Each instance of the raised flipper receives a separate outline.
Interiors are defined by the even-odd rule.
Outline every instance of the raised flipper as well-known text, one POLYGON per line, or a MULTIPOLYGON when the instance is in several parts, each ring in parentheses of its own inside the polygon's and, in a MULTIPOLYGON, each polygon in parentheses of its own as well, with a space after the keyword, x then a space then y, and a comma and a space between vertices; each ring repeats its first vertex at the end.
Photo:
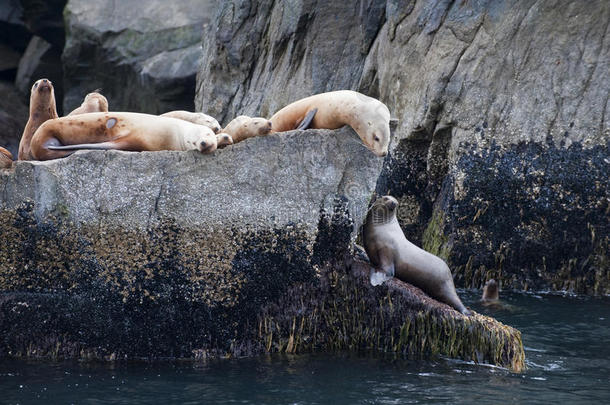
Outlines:
POLYGON ((316 114, 318 110, 317 108, 314 108, 307 113, 303 120, 296 129, 300 130, 304 130, 308 129, 316 114))
POLYGON ((380 253, 379 258, 380 264, 371 268, 370 277, 370 281, 373 286, 377 286, 390 279, 394 277, 395 273, 395 269, 394 262, 387 257, 380 253))
POLYGON ((78 150, 109 150, 118 149, 117 143, 111 142, 102 142, 100 143, 81 144, 67 145, 47 145, 46 148, 50 150, 61 150, 65 151, 78 150))

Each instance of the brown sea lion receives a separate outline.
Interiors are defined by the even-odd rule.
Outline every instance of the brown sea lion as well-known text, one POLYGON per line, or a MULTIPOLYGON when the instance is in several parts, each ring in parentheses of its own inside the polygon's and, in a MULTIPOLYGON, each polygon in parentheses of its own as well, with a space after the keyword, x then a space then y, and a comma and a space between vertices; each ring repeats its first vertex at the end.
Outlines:
POLYGON ((233 143, 237 143, 249 138, 257 136, 263 136, 269 134, 272 130, 272 122, 262 117, 251 117, 242 115, 233 119, 226 127, 222 129, 222 132, 227 133, 233 138, 233 143))
POLYGON ((94 92, 87 94, 82 104, 67 115, 69 116, 87 113, 100 112, 108 112, 108 102, 106 98, 101 94, 97 92, 94 92))
POLYGON ((499 301, 499 288, 498 284, 494 279, 490 279, 485 283, 481 300, 485 302, 499 301))
POLYGON ((86 149, 108 150, 113 149, 130 151, 191 150, 198 150, 203 153, 210 153, 217 149, 217 142, 216 135, 208 127, 191 123, 183 120, 146 114, 123 112, 112 112, 110 113, 91 113, 59 118, 45 122, 35 133, 31 143, 32 153, 35 159, 46 160, 65 157, 77 150, 86 149))
POLYGON ((20 141, 18 155, 18 160, 29 160, 34 159, 31 153, 30 143, 35 132, 44 122, 50 119, 54 119, 58 117, 53 85, 50 80, 42 78, 36 81, 31 88, 30 103, 30 112, 28 121, 25 127, 20 141))
POLYGON ((13 159, 11 152, 6 149, 2 147, 0 147, 0 169, 4 169, 12 167, 13 159))
POLYGON ((167 117, 179 119, 187 121, 195 124, 202 125, 206 126, 214 131, 214 133, 219 133, 221 129, 220 125, 216 119, 208 115, 202 113, 194 112, 190 112, 182 110, 177 110, 175 111, 170 111, 160 115, 163 117, 167 117))
POLYGON ((438 257, 418 247, 406 239, 396 217, 397 200, 391 196, 385 196, 376 200, 368 212, 363 231, 364 247, 374 270, 371 275, 371 281, 374 286, 393 276, 420 288, 426 293, 432 297, 451 306, 463 314, 470 315, 470 311, 463 305, 456 292, 451 273, 446 263, 438 257))
POLYGON ((275 113, 271 118, 273 132, 281 132, 296 129, 305 129, 309 128, 322 129, 337 129, 343 126, 348 125, 353 128, 367 148, 380 157, 387 155, 390 138, 390 113, 386 105, 378 100, 351 90, 341 90, 314 95, 294 102, 275 113))

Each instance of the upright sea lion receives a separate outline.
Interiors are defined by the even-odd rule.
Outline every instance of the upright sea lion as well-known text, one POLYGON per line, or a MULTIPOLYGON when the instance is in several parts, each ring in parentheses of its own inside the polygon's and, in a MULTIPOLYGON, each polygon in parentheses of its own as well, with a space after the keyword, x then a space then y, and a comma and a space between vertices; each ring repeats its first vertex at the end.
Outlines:
POLYGON ((407 240, 399 225, 396 215, 397 200, 391 196, 385 196, 375 201, 368 213, 363 231, 363 237, 364 247, 371 263, 376 272, 371 274, 371 282, 376 285, 395 275, 397 278, 417 286, 432 297, 451 306, 463 314, 469 315, 470 311, 463 305, 455 290, 451 273, 446 263, 438 257, 418 247, 407 240))
POLYGON ((221 128, 220 125, 216 119, 208 115, 202 113, 194 112, 190 112, 182 110, 178 110, 176 111, 170 111, 160 115, 163 117, 167 117, 179 119, 194 123, 195 124, 202 125, 206 126, 214 131, 214 133, 219 133, 221 128))
POLYGON ((217 149, 217 142, 216 135, 208 127, 191 123, 183 120, 146 114, 123 112, 112 112, 110 113, 91 113, 59 118, 47 121, 36 131, 31 143, 32 153, 35 159, 46 160, 64 157, 79 149, 92 149, 105 150, 114 149, 130 151, 189 150, 198 150, 204 153, 210 153, 217 149))
POLYGON ((82 104, 77 108, 68 114, 68 116, 76 115, 80 114, 98 112, 108 112, 108 102, 106 98, 101 94, 97 92, 94 92, 87 94, 82 104))
POLYGON ((498 284, 494 279, 490 279, 485 283, 481 300, 485 302, 498 301, 499 299, 499 289, 498 284))
POLYGON ((31 89, 30 104, 30 111, 29 118, 20 141, 18 155, 18 160, 29 160, 34 159, 31 153, 31 149, 30 144, 33 136, 37 129, 46 121, 50 119, 54 119, 58 117, 53 85, 49 79, 39 79, 33 85, 31 89))
POLYGON ((294 102, 275 113, 270 119, 273 126, 273 132, 281 132, 296 129, 305 129, 309 128, 322 129, 335 129, 348 125, 353 128, 363 142, 372 152, 381 157, 387 155, 390 138, 390 113, 386 105, 375 99, 351 90, 341 90, 314 95, 294 102))
POLYGON ((242 115, 233 119, 221 132, 228 133, 233 138, 233 143, 237 143, 249 138, 257 136, 263 136, 269 134, 272 129, 272 122, 262 117, 251 117, 242 115))
POLYGON ((12 166, 13 161, 13 157, 10 151, 2 147, 0 147, 0 169, 4 169, 9 168, 12 166))

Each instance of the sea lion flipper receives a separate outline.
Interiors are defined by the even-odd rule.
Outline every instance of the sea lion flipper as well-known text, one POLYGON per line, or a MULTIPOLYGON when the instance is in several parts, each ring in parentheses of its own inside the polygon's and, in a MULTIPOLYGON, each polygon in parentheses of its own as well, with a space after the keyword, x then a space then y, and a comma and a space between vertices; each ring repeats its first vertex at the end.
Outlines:
POLYGON ((317 108, 314 108, 307 113, 303 120, 296 129, 300 130, 304 130, 308 129, 316 114, 318 110, 317 108))
POLYGON ((47 145, 46 148, 50 150, 106 150, 119 149, 115 142, 101 142, 99 143, 80 144, 66 145, 47 145))

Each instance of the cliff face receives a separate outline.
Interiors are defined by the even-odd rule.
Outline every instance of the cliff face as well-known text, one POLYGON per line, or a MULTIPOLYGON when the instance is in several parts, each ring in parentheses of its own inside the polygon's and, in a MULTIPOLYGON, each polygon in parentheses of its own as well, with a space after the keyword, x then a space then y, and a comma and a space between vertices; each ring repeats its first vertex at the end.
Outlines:
POLYGON ((376 189, 379 194, 391 193, 401 201, 400 220, 407 237, 448 260, 458 285, 477 287, 490 276, 501 279, 505 288, 570 290, 590 294, 610 294, 608 251, 610 238, 608 185, 610 121, 608 61, 610 57, 610 5, 603 1, 576 2, 560 1, 364 1, 351 4, 297 0, 288 2, 240 0, 224 4, 204 34, 202 64, 198 74, 196 107, 226 121, 239 113, 268 116, 287 103, 313 93, 349 88, 380 98, 399 121, 399 128, 376 189))

